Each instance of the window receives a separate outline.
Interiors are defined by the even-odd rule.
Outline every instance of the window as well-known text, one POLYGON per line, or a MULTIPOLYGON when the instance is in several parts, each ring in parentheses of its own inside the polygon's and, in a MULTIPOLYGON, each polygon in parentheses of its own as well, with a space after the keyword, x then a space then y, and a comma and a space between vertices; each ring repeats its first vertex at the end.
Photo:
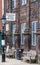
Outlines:
POLYGON ((13 25, 13 35, 15 33, 16 29, 16 25, 17 24, 13 25))
POLYGON ((26 28, 26 23, 22 23, 21 26, 21 44, 24 44, 25 37, 24 34, 23 34, 26 28))
POLYGON ((22 0, 22 5, 25 5, 27 0, 22 0))
POLYGON ((13 25, 13 36, 12 34, 13 45, 15 43, 14 38, 14 34, 16 30, 16 25, 17 24, 13 25))
POLYGON ((30 11, 32 12, 30 12, 31 14, 30 13, 31 18, 39 19, 38 18, 38 2, 34 2, 36 3, 31 3, 31 7, 30 5, 31 9, 30 11))
POLYGON ((31 0, 31 2, 34 2, 38 0, 36 0, 31 0))
POLYGON ((16 0, 12 0, 12 8, 16 8, 16 0))
POLYGON ((21 26, 21 33, 25 33, 24 32, 26 28, 26 23, 22 23, 21 26))
POLYGON ((6 0, 6 10, 10 9, 9 8, 9 2, 10 1, 6 0))
POLYGON ((39 22, 35 21, 33 22, 32 23, 32 45, 35 46, 36 44, 36 34, 33 33, 36 33, 38 27, 38 23, 39 22))

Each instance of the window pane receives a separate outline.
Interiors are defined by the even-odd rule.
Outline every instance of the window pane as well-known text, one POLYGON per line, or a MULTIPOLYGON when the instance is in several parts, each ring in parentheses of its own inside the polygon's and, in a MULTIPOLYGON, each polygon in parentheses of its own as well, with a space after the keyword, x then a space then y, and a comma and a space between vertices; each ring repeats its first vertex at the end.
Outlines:
POLYGON ((40 0, 39 1, 39 15, 40 13, 40 0))
POLYGON ((31 0, 31 2, 34 2, 38 0, 36 0, 31 0))
POLYGON ((14 0, 14 8, 16 8, 16 0, 14 0))
POLYGON ((16 25, 13 25, 13 35, 15 33, 16 29, 16 25))
POLYGON ((6 0, 6 7, 7 11, 9 7, 9 2, 10 1, 6 0))
POLYGON ((12 39, 13 45, 15 43, 14 39, 14 35, 12 35, 12 39))
POLYGON ((32 34, 32 45, 35 46, 36 44, 36 35, 34 34, 32 34))
POLYGON ((37 30, 38 26, 38 22, 37 21, 33 21, 35 22, 32 22, 32 31, 35 33, 37 30))
POLYGON ((12 8, 16 8, 16 0, 12 0, 12 8))
POLYGON ((24 32, 26 28, 26 23, 22 23, 21 26, 21 33, 25 33, 24 32))
POLYGON ((26 4, 26 0, 22 0, 22 5, 25 5, 26 4))
POLYGON ((26 28, 26 23, 22 23, 21 26, 21 44, 25 44, 24 43, 25 38, 23 34, 26 28))
POLYGON ((35 47, 36 43, 36 34, 33 33, 36 33, 38 26, 38 21, 34 21, 33 23, 32 21, 32 45, 34 45, 35 47))
POLYGON ((31 9, 31 15, 30 13, 31 18, 39 19, 38 18, 38 2, 34 2, 36 3, 31 3, 30 7, 31 9))

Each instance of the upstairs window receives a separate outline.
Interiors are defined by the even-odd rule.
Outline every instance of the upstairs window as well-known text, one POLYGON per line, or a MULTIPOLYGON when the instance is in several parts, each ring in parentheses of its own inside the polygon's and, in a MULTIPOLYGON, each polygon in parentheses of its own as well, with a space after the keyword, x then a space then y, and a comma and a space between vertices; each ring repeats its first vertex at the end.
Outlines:
POLYGON ((21 33, 25 33, 24 32, 26 28, 26 23, 22 23, 21 26, 21 33))
POLYGON ((25 5, 27 0, 22 0, 22 5, 25 5))
POLYGON ((16 0, 12 0, 12 8, 16 8, 16 0))
POLYGON ((23 46, 25 38, 25 37, 23 33, 25 32, 26 27, 26 23, 22 23, 21 26, 21 43, 23 46))
POLYGON ((34 21, 33 23, 32 21, 32 32, 36 33, 36 32, 38 28, 38 21, 34 21))
POLYGON ((16 29, 16 25, 17 24, 13 25, 13 35, 15 33, 16 29))
POLYGON ((36 44, 36 34, 35 33, 37 32, 38 26, 38 21, 34 21, 33 23, 32 21, 32 45, 35 46, 36 44))
POLYGON ((39 0, 31 0, 31 2, 34 2, 39 0))

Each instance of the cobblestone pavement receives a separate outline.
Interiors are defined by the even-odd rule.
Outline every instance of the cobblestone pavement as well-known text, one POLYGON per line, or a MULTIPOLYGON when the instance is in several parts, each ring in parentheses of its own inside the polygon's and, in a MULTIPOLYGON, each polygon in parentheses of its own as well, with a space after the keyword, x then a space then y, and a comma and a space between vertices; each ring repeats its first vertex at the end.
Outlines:
POLYGON ((24 62, 20 60, 14 59, 10 59, 6 58, 6 62, 2 62, 1 56, 0 58, 0 65, 40 65, 38 64, 31 64, 24 62))

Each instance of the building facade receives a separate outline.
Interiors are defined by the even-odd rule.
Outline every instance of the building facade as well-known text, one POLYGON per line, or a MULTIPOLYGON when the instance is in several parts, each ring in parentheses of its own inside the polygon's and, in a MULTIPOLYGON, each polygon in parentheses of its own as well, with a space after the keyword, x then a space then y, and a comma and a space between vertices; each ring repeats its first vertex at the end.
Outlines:
POLYGON ((2 15, 2 0, 0 0, 0 54, 1 52, 1 41, 2 37, 1 33, 2 27, 2 23, 1 19, 2 15))
MULTIPOLYGON (((26 49, 24 50, 37 49, 38 45, 38 41, 40 43, 38 40, 40 38, 39 33, 40 35, 40 0, 5 0, 4 3, 5 4, 4 7, 4 14, 6 17, 7 18, 9 16, 10 19, 7 19, 6 18, 5 27, 6 40, 6 44, 9 43, 9 45, 16 47, 14 48, 19 48, 20 47, 26 49), (11 15, 11 16, 14 15, 14 18, 12 18, 8 15, 11 15), (13 19, 13 20, 12 21, 12 19, 13 19)), ((39 45, 40 45, 40 44, 39 43, 39 45)))
POLYGON ((2 28, 1 20, 2 14, 2 1, 0 0, 0 31, 2 28))

